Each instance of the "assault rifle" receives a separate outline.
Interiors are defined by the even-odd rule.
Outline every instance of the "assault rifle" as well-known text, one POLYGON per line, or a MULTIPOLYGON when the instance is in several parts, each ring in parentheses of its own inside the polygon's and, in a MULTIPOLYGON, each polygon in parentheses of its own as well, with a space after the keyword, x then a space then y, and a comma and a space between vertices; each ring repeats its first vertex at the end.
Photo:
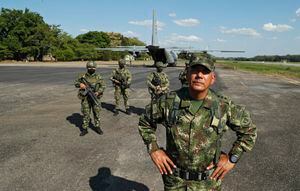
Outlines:
POLYGON ((96 95, 94 93, 94 88, 92 88, 91 84, 84 78, 82 76, 81 81, 84 85, 85 84, 86 87, 84 91, 81 92, 82 95, 85 96, 87 95, 93 102, 96 105, 100 107, 101 105, 98 101, 96 95))
POLYGON ((133 91, 134 91, 131 87, 130 89, 130 84, 128 84, 127 80, 118 73, 117 77, 113 77, 110 79, 111 81, 119 86, 120 86, 121 89, 127 89, 127 88, 133 91))
POLYGON ((152 89, 153 94, 154 98, 159 98, 162 94, 163 96, 163 91, 161 89, 161 80, 158 74, 157 73, 154 73, 153 72, 154 76, 151 82, 155 87, 156 88, 152 89), (157 89, 157 87, 160 87, 160 90, 157 89))

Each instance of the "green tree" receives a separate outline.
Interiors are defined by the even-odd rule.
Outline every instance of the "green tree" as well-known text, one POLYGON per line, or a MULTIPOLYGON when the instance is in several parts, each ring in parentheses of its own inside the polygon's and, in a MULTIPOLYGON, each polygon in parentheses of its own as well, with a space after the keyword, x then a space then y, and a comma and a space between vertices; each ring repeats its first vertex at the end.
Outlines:
POLYGON ((20 10, 13 10, 2 8, 0 14, 0 55, 0 59, 7 59, 7 58, 19 60, 27 59, 28 57, 32 57, 36 60, 42 60, 43 56, 50 53, 50 49, 56 42, 56 38, 60 31, 57 26, 52 26, 45 23, 42 16, 37 13, 28 11, 30 9, 20 10))
POLYGON ((108 47, 110 43, 110 39, 108 35, 105 32, 91 31, 84 34, 79 35, 75 38, 81 43, 83 43, 95 45, 97 47, 101 48, 108 47))

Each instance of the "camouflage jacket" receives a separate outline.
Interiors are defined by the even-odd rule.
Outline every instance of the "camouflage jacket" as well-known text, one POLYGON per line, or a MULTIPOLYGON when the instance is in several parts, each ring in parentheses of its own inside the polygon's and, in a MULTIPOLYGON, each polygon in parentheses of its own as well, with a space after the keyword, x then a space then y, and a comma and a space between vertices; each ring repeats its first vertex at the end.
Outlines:
POLYGON ((179 73, 179 80, 180 80, 182 85, 188 85, 187 76, 186 78, 187 72, 187 68, 184 69, 184 70, 179 73))
MULTIPOLYGON (((99 94, 99 98, 102 95, 106 87, 105 83, 103 79, 100 74, 95 74, 97 73, 92 74, 92 75, 88 73, 80 73, 74 83, 75 87, 78 88, 80 87, 80 83, 83 83, 82 78, 85 78, 90 84, 90 85, 94 92, 98 92, 99 94)), ((81 90, 79 88, 79 95, 81 90)))
POLYGON ((161 87, 163 92, 165 93, 168 92, 169 88, 169 82, 167 74, 163 72, 159 72, 161 73, 154 71, 156 72, 151 72, 147 77, 147 82, 148 90, 149 88, 150 92, 155 93, 154 91, 157 85, 153 83, 154 79, 157 77, 159 78, 160 84, 159 86, 161 87))
POLYGON ((228 127, 236 132, 237 138, 232 147, 230 153, 240 157, 245 151, 249 151, 253 148, 256 138, 256 126, 252 123, 249 112, 243 107, 235 104, 228 98, 221 96, 210 90, 198 111, 194 114, 191 110, 191 99, 188 92, 188 88, 181 88, 181 89, 163 96, 155 102, 146 106, 146 113, 140 117, 139 124, 139 132, 148 148, 149 153, 159 149, 155 132, 157 123, 162 123, 166 128, 166 151, 176 165, 187 170, 194 171, 203 171, 214 159, 221 146, 221 136, 227 131, 228 127))
MULTIPOLYGON (((130 85, 131 84, 132 76, 130 71, 126 68, 117 68, 113 70, 111 77, 111 79, 117 80, 117 81, 121 82, 121 81, 127 85, 130 85)), ((113 82, 114 86, 120 86, 120 84, 114 83, 113 82)))

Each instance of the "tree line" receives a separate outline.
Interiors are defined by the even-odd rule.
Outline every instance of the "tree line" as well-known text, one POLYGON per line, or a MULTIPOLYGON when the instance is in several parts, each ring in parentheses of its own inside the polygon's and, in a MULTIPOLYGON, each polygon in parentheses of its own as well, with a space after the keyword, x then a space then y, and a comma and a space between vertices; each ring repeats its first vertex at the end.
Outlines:
POLYGON ((259 55, 261 56, 257 56, 249 58, 242 57, 230 58, 220 58, 226 60, 244 61, 256 61, 277 62, 300 62, 300 55, 281 55, 283 56, 277 55, 259 55))
POLYGON ((136 38, 125 37, 119 33, 96 31, 92 31, 79 35, 74 38, 70 35, 59 28, 59 25, 50 25, 46 23, 41 15, 35 12, 31 12, 29 9, 21 10, 2 8, 0 14, 0 60, 19 60, 41 61, 47 59, 54 59, 58 61, 89 60, 115 60, 125 56, 127 53, 122 52, 102 51, 98 51, 94 48, 103 48, 117 46, 127 46, 132 45, 143 46, 146 44, 136 38))

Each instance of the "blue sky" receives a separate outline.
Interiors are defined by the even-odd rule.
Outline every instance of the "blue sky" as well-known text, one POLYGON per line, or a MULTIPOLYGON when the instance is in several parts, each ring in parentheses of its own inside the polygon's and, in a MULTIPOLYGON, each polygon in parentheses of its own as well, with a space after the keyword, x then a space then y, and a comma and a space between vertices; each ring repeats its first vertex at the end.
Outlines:
POLYGON ((6 8, 23 9, 28 8, 32 11, 40 13, 48 24, 54 24, 59 25, 62 30, 74 36, 90 31, 95 31, 118 32, 130 37, 135 36, 149 45, 151 41, 151 30, 152 10, 155 9, 157 13, 157 19, 159 23, 158 39, 160 46, 189 46, 200 49, 213 49, 236 50, 246 50, 245 54, 214 54, 222 56, 242 56, 249 57, 257 55, 271 55, 300 54, 300 0, 253 0, 249 1, 233 0, 212 0, 208 1, 192 0, 80 0, 0 0, 0 8, 6 8))

